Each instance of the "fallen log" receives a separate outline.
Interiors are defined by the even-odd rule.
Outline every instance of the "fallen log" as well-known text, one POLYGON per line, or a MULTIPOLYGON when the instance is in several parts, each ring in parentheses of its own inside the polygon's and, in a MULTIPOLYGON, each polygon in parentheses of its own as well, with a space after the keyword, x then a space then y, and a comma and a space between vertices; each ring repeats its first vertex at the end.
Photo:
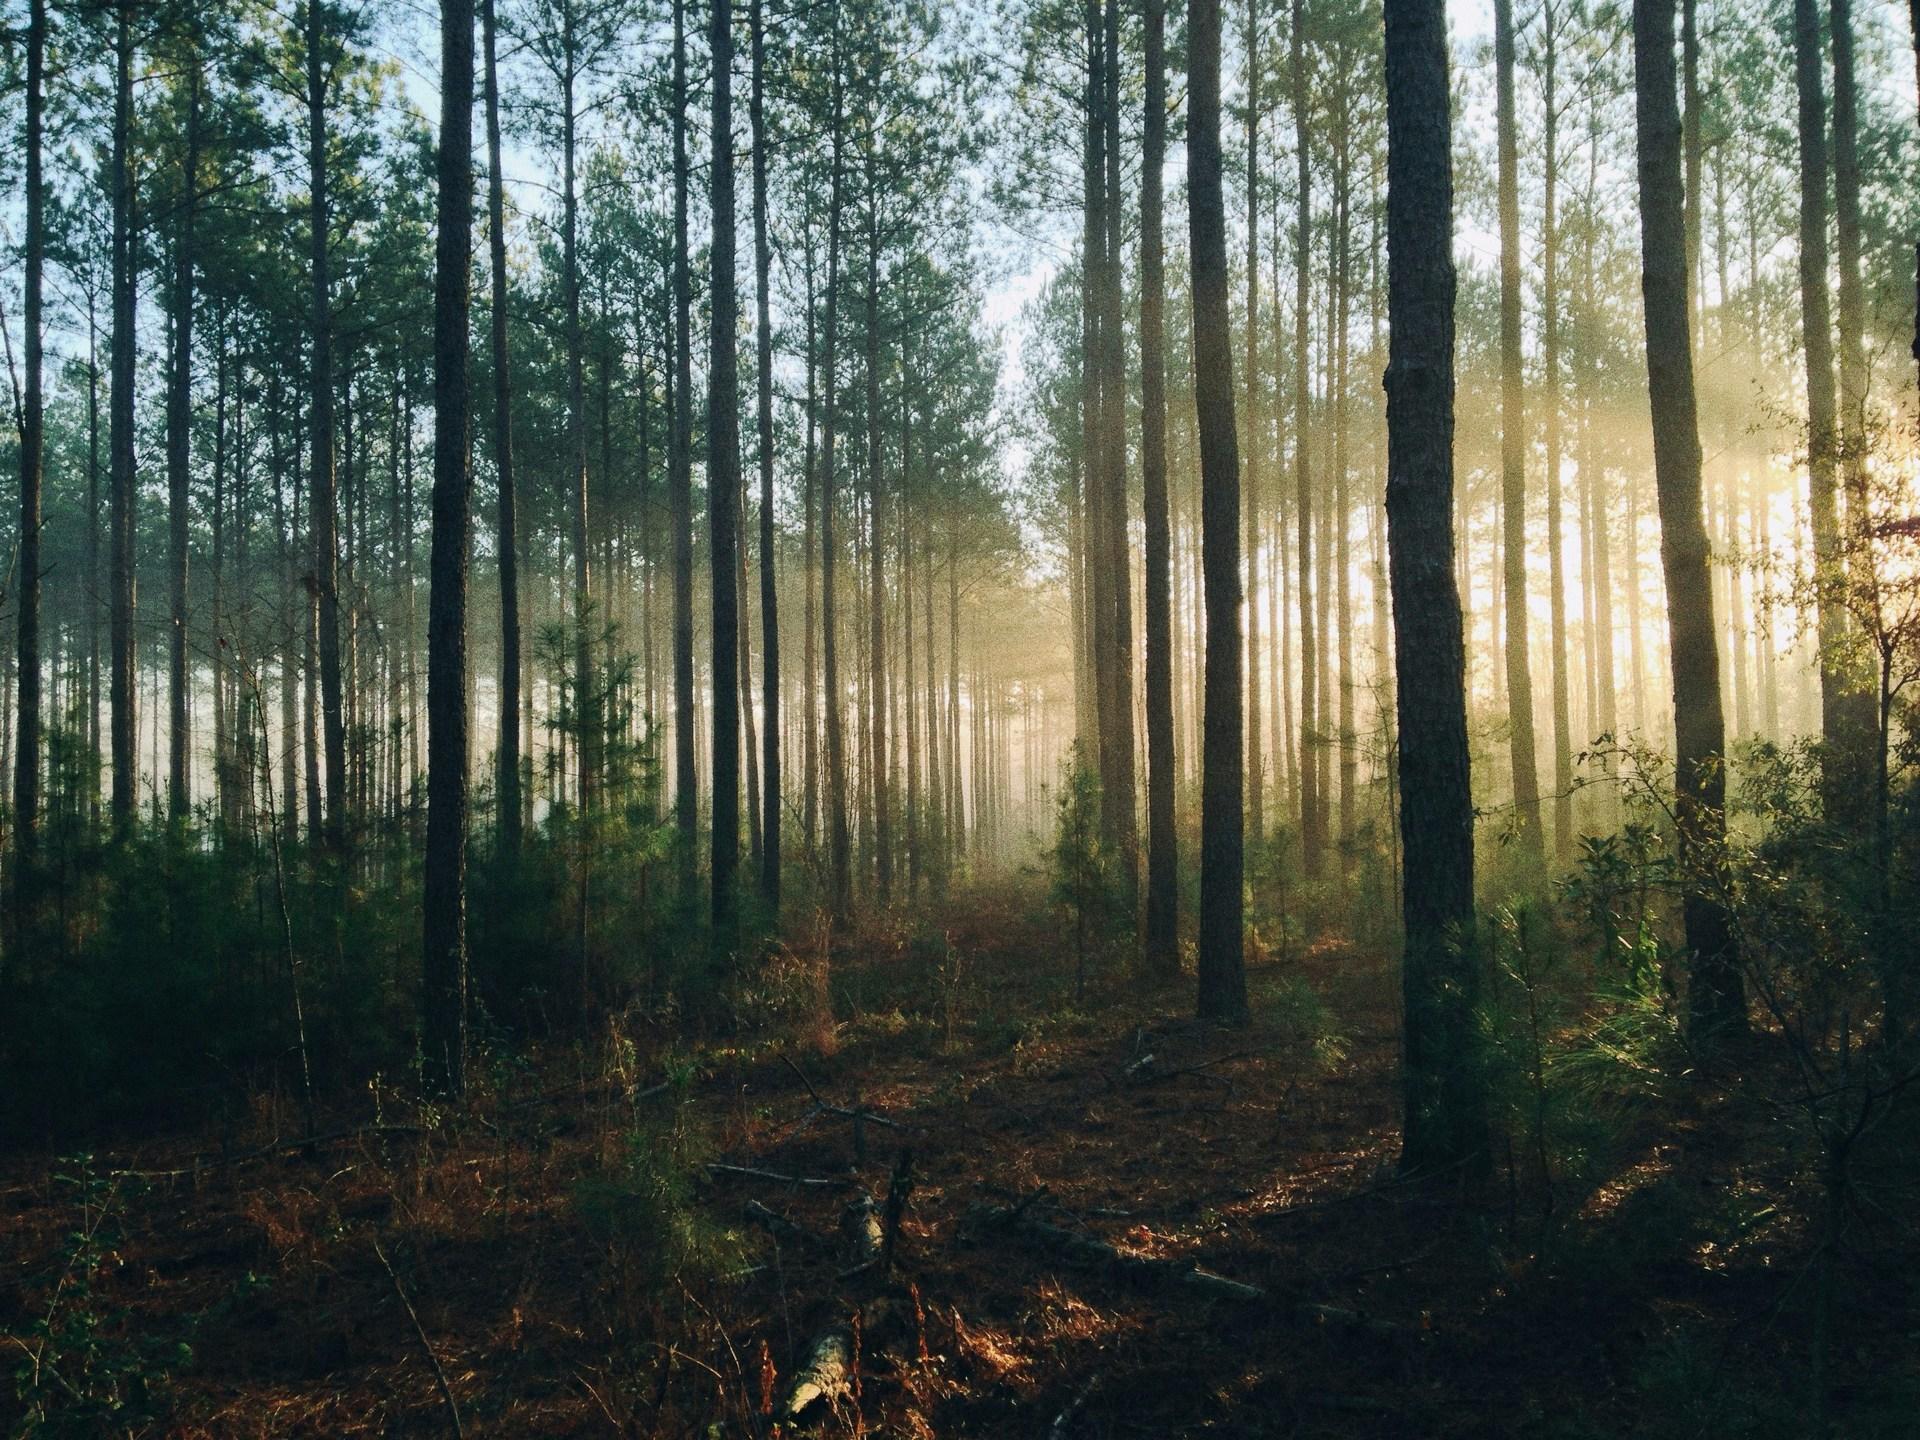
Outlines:
POLYGON ((880 1209, 869 1193, 862 1191, 844 1208, 841 1219, 841 1232, 855 1270, 863 1270, 878 1264, 885 1249, 885 1235, 880 1209))
POLYGON ((874 1300, 849 1317, 833 1321, 818 1334, 808 1348, 806 1363, 797 1371, 774 1408, 775 1421, 796 1423, 821 1402, 836 1405, 854 1391, 862 1347, 876 1347, 885 1343, 902 1318, 901 1307, 892 1299, 884 1296, 874 1300))
POLYGON ((842 1190, 854 1187, 857 1182, 852 1177, 817 1177, 795 1176, 748 1167, 711 1162, 704 1166, 710 1175, 754 1180, 791 1186, 835 1190, 842 1190))
POLYGON ((1012 1207, 990 1207, 976 1214, 977 1229, 1011 1231, 1051 1250, 1072 1262, 1094 1268, 1102 1268, 1141 1281, 1172 1283, 1211 1298, 1248 1302, 1266 1299, 1264 1289, 1204 1270, 1191 1261, 1142 1256, 1124 1252, 1108 1242, 1052 1224, 1027 1212, 1028 1201, 1012 1207))
POLYGON ((757 1200, 749 1199, 743 1208, 748 1219, 770 1234, 778 1241, 809 1249, 825 1249, 829 1243, 825 1237, 782 1215, 757 1200))
POLYGON ((851 1326, 837 1322, 821 1333, 812 1344, 806 1364, 795 1375, 776 1410, 776 1419, 787 1422, 797 1422, 818 1402, 836 1403, 850 1392, 854 1362, 854 1344, 851 1326))

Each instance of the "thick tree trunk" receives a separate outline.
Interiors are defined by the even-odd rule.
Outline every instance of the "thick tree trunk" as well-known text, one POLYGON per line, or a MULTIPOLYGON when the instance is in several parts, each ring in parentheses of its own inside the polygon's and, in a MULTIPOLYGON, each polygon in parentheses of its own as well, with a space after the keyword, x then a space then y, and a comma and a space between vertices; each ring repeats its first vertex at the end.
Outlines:
POLYGON ((1146 711, 1148 811, 1145 959, 1150 972, 1162 976, 1178 974, 1178 889, 1173 696, 1171 544, 1167 474, 1164 313, 1165 300, 1162 183, 1166 138, 1165 0, 1145 0, 1145 86, 1142 158, 1140 278, 1141 444, 1145 546, 1146 711))
POLYGON ((1474 942, 1473 823, 1464 686, 1464 644, 1453 554, 1454 312, 1456 278, 1450 250, 1432 239, 1453 233, 1450 92, 1443 0, 1385 0, 1388 159, 1389 361, 1385 379, 1388 421, 1388 532, 1395 643, 1403 863, 1404 1120, 1403 1167, 1416 1172, 1461 1165, 1472 1177, 1489 1164, 1484 1086, 1472 1053, 1479 964, 1474 942))
POLYGON ((1701 510, 1701 463, 1689 329, 1685 234, 1680 167, 1680 127, 1673 62, 1674 0, 1635 0, 1633 11, 1638 170, 1642 241, 1642 281, 1663 568, 1666 580, 1676 743, 1676 813, 1680 861, 1693 878, 1684 897, 1684 923, 1690 959, 1689 1030, 1708 1038, 1745 1028, 1745 1002, 1734 937, 1710 878, 1724 859, 1724 736, 1706 535, 1701 510))
POLYGON ((464 1086, 466 964, 465 899, 469 761, 467 609, 472 499, 470 448, 469 326, 472 212, 473 0, 442 0, 441 122, 438 155, 434 343, 435 440, 428 662, 428 804, 423 903, 424 1014, 422 1056, 429 1087, 456 1095, 464 1086))
POLYGON ((1247 1015, 1243 949, 1244 868, 1239 461, 1235 424, 1220 126, 1221 0, 1192 0, 1189 13, 1189 123, 1187 148, 1194 327, 1194 369, 1200 445, 1206 613, 1205 701, 1203 755, 1198 1011, 1202 1017, 1240 1023, 1247 1015))

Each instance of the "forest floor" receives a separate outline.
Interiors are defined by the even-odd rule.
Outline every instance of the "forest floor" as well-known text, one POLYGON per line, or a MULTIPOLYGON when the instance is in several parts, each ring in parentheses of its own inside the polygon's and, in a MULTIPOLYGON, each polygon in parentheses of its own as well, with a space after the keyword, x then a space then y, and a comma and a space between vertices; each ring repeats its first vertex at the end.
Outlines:
POLYGON ((1810 1414, 1806 1379, 1818 1288, 1810 1217, 1819 1195, 1751 1074, 1774 1063, 1762 1039, 1738 1070, 1612 1122, 1607 1155, 1579 1184, 1501 1149, 1493 1184, 1471 1200, 1454 1180, 1397 1181, 1397 988, 1388 961, 1331 939, 1253 970, 1254 1024, 1227 1032, 1188 1019, 1189 992, 1101 974, 1074 1006, 1071 953, 1028 892, 969 894, 939 927, 870 927, 823 962, 790 957, 736 1037, 682 1049, 640 1028, 486 1067, 471 1104, 448 1115, 374 1095, 311 1146, 278 1143, 295 1125, 263 1100, 249 1134, 150 1136, 99 1149, 82 1180, 71 1161, 15 1156, 0 1174, 0 1334, 21 1374, 57 1395, 45 1433, 177 1436, 757 1436, 804 1433, 927 1436, 1914 1435, 1920 1395, 1913 1229, 1864 1222, 1832 1271, 1826 1416, 1810 1414), (850 1257, 843 1215, 865 1193, 885 1234, 904 1150, 912 1153, 889 1269, 850 1257), (778 1427, 794 1381, 815 1353, 852 1359, 840 1391, 778 1427), (82 1402, 125 1403, 113 1420, 82 1402))

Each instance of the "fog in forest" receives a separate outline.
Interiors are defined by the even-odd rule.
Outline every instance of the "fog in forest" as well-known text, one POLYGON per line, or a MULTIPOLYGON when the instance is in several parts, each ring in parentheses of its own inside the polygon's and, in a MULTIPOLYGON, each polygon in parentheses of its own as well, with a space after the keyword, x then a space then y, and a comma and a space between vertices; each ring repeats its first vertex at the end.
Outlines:
POLYGON ((10 419, 0 430, 0 1158, 11 1205, 0 1304, 20 1434, 499 1434, 1896 1434, 1912 1399, 1914 1120, 1920 641, 1920 40, 1905 9, 1835 0, 364 0, 7 0, 0 13, 0 314, 10 419))

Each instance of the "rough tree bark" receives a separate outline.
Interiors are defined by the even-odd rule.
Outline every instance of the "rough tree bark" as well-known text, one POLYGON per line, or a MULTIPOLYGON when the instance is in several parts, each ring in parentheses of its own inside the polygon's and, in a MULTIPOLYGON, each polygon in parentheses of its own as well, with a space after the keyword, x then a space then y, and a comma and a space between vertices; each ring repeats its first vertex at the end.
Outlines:
POLYGON ((438 157, 434 338, 435 439, 429 610, 427 816, 423 902, 423 1061, 429 1086, 457 1096, 464 1087, 466 962, 465 900, 470 734, 466 696, 468 664, 466 613, 472 511, 470 353, 474 0, 441 0, 441 109, 438 157))
POLYGON ((1388 153, 1389 360, 1385 378, 1388 426, 1387 518, 1395 651, 1403 866, 1404 1124, 1402 1166, 1415 1172, 1460 1165, 1473 1175, 1488 1164, 1486 1104, 1480 1073, 1471 1056, 1478 971, 1473 936, 1473 819, 1466 721, 1462 619, 1454 566, 1453 487, 1455 271, 1449 247, 1433 242, 1453 229, 1450 87, 1444 0, 1387 0, 1384 7, 1388 153))
POLYGON ((732 0, 713 0, 709 37, 712 72, 710 203, 712 223, 711 249, 708 450, 708 494, 713 645, 711 891, 714 954, 722 960, 732 957, 737 911, 735 878, 739 862, 740 788, 739 602, 737 564, 740 476, 736 330, 738 326, 731 70, 733 55, 732 0))
POLYGON ((1247 1009, 1243 948, 1243 758, 1239 463, 1235 424, 1220 126, 1221 0, 1192 0, 1189 13, 1189 121, 1187 145, 1195 387, 1200 449, 1206 635, 1197 1011, 1204 1018, 1243 1022, 1247 1009))
POLYGON ((1142 153, 1140 274, 1141 446, 1145 532, 1145 685, 1148 805, 1147 876, 1144 956, 1150 971, 1163 976, 1178 973, 1178 900, 1172 652, 1171 544, 1167 479, 1164 322, 1165 299, 1162 180, 1166 139, 1165 0, 1145 0, 1145 85, 1142 153))
POLYGON ((1701 465, 1690 336, 1681 168, 1681 126, 1675 91, 1673 0, 1635 0, 1633 11, 1637 158, 1642 236, 1642 284, 1662 562, 1666 581, 1676 742, 1676 815, 1680 861, 1694 877, 1683 898, 1683 919, 1689 956, 1689 1030, 1698 1037, 1716 1037, 1745 1028, 1745 1002, 1734 937, 1709 877, 1721 862, 1725 835, 1724 729, 1706 533, 1702 516, 1701 465))
POLYGON ((488 213, 491 311, 490 339, 494 380, 494 455, 497 481, 496 554, 500 591, 500 630, 499 721, 496 772, 499 844, 504 855, 517 855, 523 834, 519 732, 521 650, 515 477, 511 419, 511 361, 509 345, 504 183, 501 158, 500 100, 496 50, 497 29, 495 0, 481 0, 485 69, 485 99, 489 173, 488 213))

